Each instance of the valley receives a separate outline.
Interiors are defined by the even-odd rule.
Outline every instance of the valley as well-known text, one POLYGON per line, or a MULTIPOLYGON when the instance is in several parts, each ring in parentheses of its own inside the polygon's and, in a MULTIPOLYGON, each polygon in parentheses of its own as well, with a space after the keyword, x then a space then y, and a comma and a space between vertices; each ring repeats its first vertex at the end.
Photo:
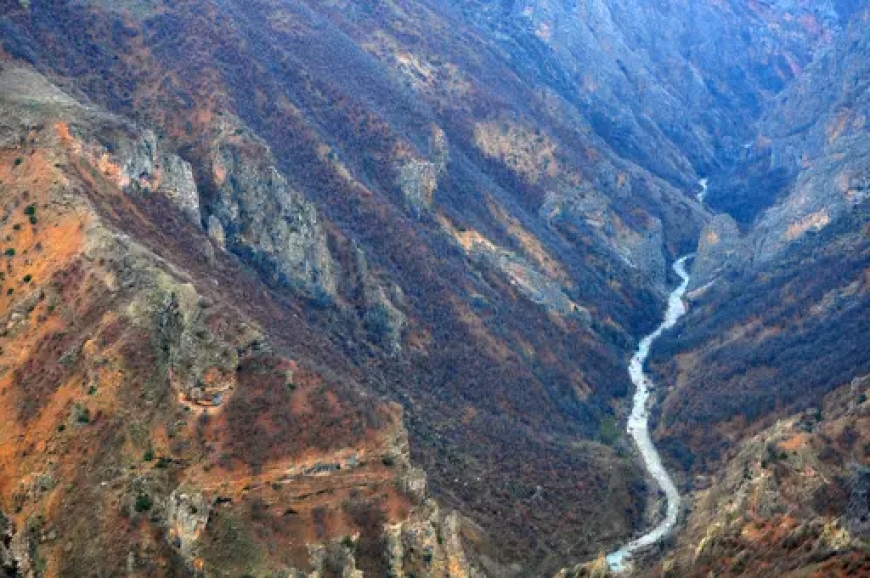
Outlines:
POLYGON ((0 0, 0 359, 0 576, 220 576, 497 578, 608 576, 860 576, 869 568, 866 491, 870 300, 870 9, 865 1, 640 0, 183 0, 0 0))

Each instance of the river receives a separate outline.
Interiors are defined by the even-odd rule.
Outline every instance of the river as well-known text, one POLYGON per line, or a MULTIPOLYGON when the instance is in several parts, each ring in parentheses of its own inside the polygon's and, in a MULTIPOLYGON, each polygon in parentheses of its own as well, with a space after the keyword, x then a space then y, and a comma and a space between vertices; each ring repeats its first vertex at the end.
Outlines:
POLYGON ((664 320, 656 330, 642 339, 629 365, 629 372, 631 380, 635 386, 632 412, 628 421, 627 431, 634 440, 644 462, 645 467, 664 493, 667 500, 667 509, 666 516, 656 527, 607 556, 607 562, 613 572, 621 572, 628 569, 632 554, 658 542, 670 533, 676 525, 680 507, 680 496, 675 484, 661 461, 661 457, 650 438, 647 405, 652 382, 644 372, 644 364, 648 356, 652 343, 666 330, 674 326, 678 320, 686 311, 683 299, 689 283, 690 276, 686 269, 686 262, 692 255, 687 255, 676 261, 673 268, 681 280, 680 285, 670 294, 664 320))

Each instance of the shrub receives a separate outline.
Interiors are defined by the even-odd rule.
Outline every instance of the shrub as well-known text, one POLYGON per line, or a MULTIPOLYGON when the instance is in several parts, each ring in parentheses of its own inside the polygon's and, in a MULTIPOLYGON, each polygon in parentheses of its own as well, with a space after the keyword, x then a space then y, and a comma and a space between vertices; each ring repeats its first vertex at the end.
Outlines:
POLYGON ((11 257, 16 255, 16 250, 13 248, 8 248, 4 251, 4 255, 11 257))
POLYGON ((28 274, 22 278, 22 281, 25 283, 30 283, 32 280, 32 275, 28 274))
POLYGON ((91 417, 89 408, 76 403, 75 410, 75 419, 77 423, 82 424, 86 424, 90 423, 91 417))
POLYGON ((151 509, 153 504, 150 496, 146 494, 141 494, 137 496, 135 503, 135 510, 140 513, 148 511, 151 509))
POLYGON ((17 157, 14 162, 15 167, 16 166, 20 166, 23 162, 23 158, 21 157, 17 157))
POLYGON ((148 450, 144 453, 143 457, 143 461, 148 462, 154 461, 153 460, 155 456, 153 450, 148 450))
POLYGON ((36 213, 36 206, 35 204, 31 204, 26 207, 24 211, 24 214, 30 216, 34 216, 36 213))

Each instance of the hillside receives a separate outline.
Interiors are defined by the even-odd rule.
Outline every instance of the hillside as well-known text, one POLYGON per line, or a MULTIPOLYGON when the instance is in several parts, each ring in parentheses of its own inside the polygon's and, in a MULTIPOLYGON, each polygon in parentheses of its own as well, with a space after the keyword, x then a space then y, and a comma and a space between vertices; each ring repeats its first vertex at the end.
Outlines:
POLYGON ((771 427, 749 436, 738 447, 735 455, 711 478, 709 486, 694 494, 691 513, 672 553, 661 566, 663 576, 707 576, 712 572, 719 576, 803 576, 820 577, 863 576, 870 572, 870 557, 867 552, 869 533, 867 505, 870 476, 867 435, 870 430, 867 390, 870 380, 864 376, 833 390, 816 408, 786 417, 771 427))
MULTIPOLYGON (((738 435, 754 422, 815 405, 828 391, 866 372, 870 359, 861 337, 868 322, 868 268, 870 261, 866 175, 870 153, 864 120, 870 111, 867 50, 870 37, 866 24, 868 12, 856 12, 844 35, 809 68, 804 76, 776 99, 773 110, 759 125, 761 131, 780 130, 779 136, 769 138, 768 153, 792 174, 780 201, 758 215, 744 235, 731 216, 720 215, 703 231, 694 270, 693 308, 680 331, 655 350, 654 361, 669 360, 667 372, 678 380, 663 406, 663 429, 677 427, 688 433, 702 423, 706 432, 688 445, 711 443, 714 436, 724 441, 734 437, 722 433, 723 427, 738 435), (796 127, 785 128, 797 118, 802 119, 796 127)), ((718 443, 697 454, 716 463, 718 443)), ((684 444, 695 433, 677 435, 684 444)))
POLYGON ((862 575, 867 572, 866 439, 866 376, 870 363, 865 331, 870 323, 870 210, 865 183, 869 157, 866 118, 868 111, 867 9, 855 12, 844 33, 808 67, 804 75, 779 95, 759 124, 759 148, 730 174, 744 177, 735 187, 718 189, 734 195, 724 200, 712 189, 711 205, 732 208, 732 215, 720 214, 703 230, 693 271, 690 312, 678 327, 657 343, 651 358, 661 384, 657 432, 660 445, 689 495, 685 529, 675 538, 673 555, 667 555, 661 571, 671 575, 827 576, 862 575), (764 179, 773 171, 780 173, 779 190, 765 189, 764 179), (748 194, 746 182, 759 193, 748 194))
POLYGON ((427 500, 424 474, 410 466, 401 409, 367 396, 328 344, 274 292, 261 285, 240 264, 221 255, 177 207, 194 187, 189 165, 146 145, 151 137, 121 119, 79 104, 33 72, 5 66, 0 73, 5 152, 0 157, 4 240, 2 360, 0 478, 2 501, 0 560, 12 576, 117 574, 164 575, 199 569, 211 575, 267 574, 280 569, 360 568, 378 575, 391 566, 410 572, 424 564, 435 568, 464 563, 454 518, 440 516, 436 503, 427 500), (293 331, 264 335, 263 320, 281 321, 293 331), (379 543, 392 540, 393 559, 380 557, 379 543), (134 183, 153 183, 154 193, 129 192, 134 183), (159 158, 162 171, 143 173, 138 169, 159 158), (297 359, 287 353, 290 349, 319 352, 297 359), (100 142, 111 135, 116 151, 110 154, 100 142), (395 524, 393 534, 385 535, 382 523, 395 524))

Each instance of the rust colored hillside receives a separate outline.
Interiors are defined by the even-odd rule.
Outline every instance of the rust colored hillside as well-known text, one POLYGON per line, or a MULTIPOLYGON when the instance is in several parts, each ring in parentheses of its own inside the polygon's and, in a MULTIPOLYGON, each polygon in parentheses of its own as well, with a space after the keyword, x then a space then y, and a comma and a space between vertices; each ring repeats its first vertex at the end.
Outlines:
MULTIPOLYGON (((32 73, 8 71, 28 90, 3 103, 5 113, 17 109, 18 146, 0 151, 0 193, 2 197, 3 281, 0 396, 0 522, 5 540, 0 545, 5 570, 19 576, 84 576, 92 573, 161 576, 202 571, 211 575, 267 574, 276 571, 333 572, 363 570, 374 575, 424 568, 441 575, 464 575, 465 563, 454 518, 442 518, 435 503, 427 500, 425 476, 411 467, 400 408, 370 398, 335 370, 327 374, 282 352, 287 346, 268 338, 253 315, 230 305, 217 276, 248 275, 238 264, 211 252, 211 275, 196 267, 210 242, 180 217, 174 233, 177 260, 167 260, 117 228, 122 222, 149 244, 161 241, 150 214, 117 185, 123 170, 110 155, 92 155, 91 131, 114 120, 100 112, 82 108, 32 73), (393 558, 382 556, 388 541, 393 558)), ((276 297, 252 281, 227 288, 231 292, 255 292, 261 308, 277 310, 276 297)), ((302 333, 310 331, 291 311, 282 314, 302 333)), ((166 200, 149 210, 177 211, 166 200)))

